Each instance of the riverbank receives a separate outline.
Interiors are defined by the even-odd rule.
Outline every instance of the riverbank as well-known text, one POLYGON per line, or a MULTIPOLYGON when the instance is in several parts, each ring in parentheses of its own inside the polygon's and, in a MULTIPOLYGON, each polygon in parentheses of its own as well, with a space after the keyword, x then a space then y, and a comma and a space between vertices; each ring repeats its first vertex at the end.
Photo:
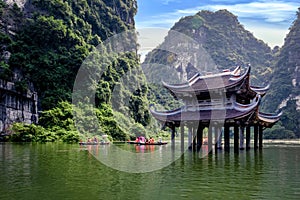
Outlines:
POLYGON ((281 140, 277 139, 264 139, 263 142, 265 144, 287 144, 300 145, 300 139, 292 139, 294 140, 288 139, 279 139, 281 140))

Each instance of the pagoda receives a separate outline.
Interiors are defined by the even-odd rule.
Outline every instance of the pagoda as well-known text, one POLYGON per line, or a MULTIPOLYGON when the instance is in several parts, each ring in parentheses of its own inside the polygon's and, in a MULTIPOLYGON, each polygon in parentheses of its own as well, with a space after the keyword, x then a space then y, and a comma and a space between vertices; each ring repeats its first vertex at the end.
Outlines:
POLYGON ((176 128, 180 127, 181 131, 181 145, 184 141, 184 127, 188 127, 188 142, 189 148, 197 147, 201 147, 203 143, 203 129, 208 128, 207 140, 206 142, 209 148, 213 146, 213 134, 215 139, 215 148, 222 148, 222 135, 224 135, 224 149, 229 151, 230 145, 230 129, 233 128, 234 138, 234 149, 250 149, 250 139, 251 129, 253 126, 254 138, 254 149, 262 148, 262 141, 263 129, 272 127, 279 119, 282 113, 274 114, 264 113, 259 111, 259 106, 262 98, 267 92, 269 85, 265 87, 256 87, 250 85, 250 76, 251 66, 249 65, 244 69, 237 67, 232 71, 228 70, 224 70, 220 73, 216 74, 210 74, 202 76, 198 73, 188 80, 187 83, 177 84, 170 84, 163 82, 163 86, 178 100, 182 101, 184 105, 178 109, 166 111, 158 111, 151 107, 150 110, 153 116, 165 126, 169 127, 171 131, 171 138, 173 145, 174 143, 176 128), (246 148, 244 145, 244 133, 246 130, 246 148))

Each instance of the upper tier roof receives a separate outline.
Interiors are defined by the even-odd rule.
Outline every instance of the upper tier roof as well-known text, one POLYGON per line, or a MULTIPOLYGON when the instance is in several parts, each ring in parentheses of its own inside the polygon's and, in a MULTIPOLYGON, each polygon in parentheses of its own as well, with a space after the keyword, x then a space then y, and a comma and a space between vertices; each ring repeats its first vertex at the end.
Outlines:
POLYGON ((225 71, 221 73, 203 76, 198 73, 189 79, 187 83, 179 84, 170 84, 163 82, 163 86, 169 90, 175 97, 180 97, 188 95, 188 96, 201 94, 204 99, 211 91, 227 91, 236 92, 241 98, 250 99, 254 98, 258 94, 264 96, 269 88, 269 85, 265 87, 250 86, 249 80, 251 68, 250 64, 242 75, 241 72, 241 67, 237 67, 234 71, 230 72, 231 71, 225 71), (203 95, 206 93, 207 95, 203 95))
POLYGON ((179 84, 170 84, 163 82, 163 86, 170 90, 172 92, 176 94, 181 93, 195 93, 206 92, 212 90, 222 89, 227 88, 225 89, 233 88, 242 84, 243 84, 244 80, 249 76, 251 70, 251 66, 248 66, 243 74, 240 73, 241 69, 242 68, 238 67, 232 72, 228 71, 216 74, 210 75, 201 76, 197 74, 190 79, 189 79, 187 83, 179 84))

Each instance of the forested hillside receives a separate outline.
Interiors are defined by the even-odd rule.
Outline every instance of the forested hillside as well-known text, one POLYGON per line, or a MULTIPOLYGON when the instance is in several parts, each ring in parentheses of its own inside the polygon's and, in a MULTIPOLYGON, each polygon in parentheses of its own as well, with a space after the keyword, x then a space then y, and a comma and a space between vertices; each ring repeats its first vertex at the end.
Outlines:
MULTIPOLYGON (((17 1, 0 2, 0 15, 1 19, 0 42, 1 48, 11 53, 8 62, 1 61, 1 78, 6 80, 13 81, 13 73, 16 69, 22 72, 22 76, 17 78, 25 88, 28 81, 33 82, 39 97, 38 111, 42 111, 39 124, 50 131, 64 130, 71 132, 71 136, 78 140, 69 106, 67 102, 71 102, 73 84, 78 70, 84 60, 95 47, 103 42, 109 37, 127 30, 135 30, 134 17, 137 11, 137 4, 135 0, 80 0, 76 1, 70 0, 37 0, 17 1)), ((123 91, 123 97, 131 99, 129 105, 122 109, 127 111, 129 118, 120 113, 116 115, 127 120, 125 124, 118 124, 112 109, 111 97, 114 87, 123 75, 139 69, 139 60, 135 52, 119 54, 100 54, 102 58, 107 56, 108 64, 99 81, 96 97, 97 108, 96 112, 102 129, 93 131, 111 135, 114 139, 123 140, 129 137, 130 128, 141 127, 140 124, 147 125, 149 121, 148 105, 146 97, 147 89, 144 82, 143 74, 135 74, 136 88, 139 92, 131 91, 123 91)), ((39 140, 36 132, 34 132, 31 140, 39 140)), ((23 134, 24 130, 20 132, 17 134, 23 134)), ((131 41, 133 45, 137 41, 131 41)), ((85 108, 88 110, 93 108, 85 108)))
POLYGON ((282 116, 279 124, 272 129, 273 133, 284 135, 281 137, 300 137, 300 10, 299 8, 296 14, 295 20, 291 26, 287 35, 285 39, 283 47, 279 51, 276 56, 276 60, 270 91, 267 93, 266 100, 263 106, 265 110, 272 111, 280 109, 283 111, 283 116, 282 116))
MULTIPOLYGON (((284 46, 273 51, 262 41, 257 39, 239 23, 238 18, 226 10, 222 10, 214 12, 206 11, 200 11, 195 15, 182 18, 173 26, 164 42, 146 56, 143 69, 152 84, 148 85, 139 65, 139 57, 136 52, 114 53, 109 50, 100 53, 96 51, 95 57, 104 60, 106 66, 96 83, 96 92, 95 96, 96 108, 82 104, 80 108, 75 108, 71 106, 73 84, 77 73, 83 62, 98 45, 103 45, 107 39, 116 34, 135 29, 134 17, 138 9, 136 0, 77 0, 17 0, 13 1, 0 1, 0 45, 2 52, 0 63, 0 79, 14 82, 25 92, 29 82, 34 84, 34 88, 38 93, 39 101, 38 106, 40 114, 39 125, 26 125, 17 123, 12 126, 12 141, 78 141, 80 137, 73 118, 73 111, 92 123, 85 125, 91 130, 87 133, 79 127, 88 138, 92 134, 106 134, 117 140, 124 140, 136 134, 149 134, 152 128, 157 128, 151 121, 148 109, 149 103, 156 101, 167 109, 178 107, 172 96, 157 85, 161 80, 172 81, 185 81, 197 72, 204 73, 219 71, 225 69, 233 69, 236 65, 244 66, 248 64, 252 64, 251 81, 253 85, 262 86, 272 82, 270 91, 264 99, 263 109, 272 112, 281 107, 284 112, 281 122, 272 129, 266 132, 267 137, 279 136, 292 138, 300 135, 299 121, 300 117, 299 106, 300 93, 299 89, 300 79, 300 25, 299 12, 285 40, 284 46), (97 127, 87 113, 94 113, 101 126, 97 127), (183 45, 186 40, 190 42, 187 46, 183 45), (8 52, 4 57, 3 52, 8 52), (149 129, 144 129, 147 124, 149 129), (19 72, 17 77, 15 71, 19 72)), ((138 48, 135 35, 128 41, 124 41, 138 48)))
MULTIPOLYGON (((248 64, 252 64, 252 73, 251 80, 254 85, 263 85, 268 84, 271 79, 272 65, 272 52, 269 46, 262 41, 255 38, 252 33, 244 29, 243 25, 240 24, 236 16, 226 10, 220 10, 215 12, 207 11, 201 11, 193 16, 188 16, 181 19, 170 29, 173 31, 180 32, 193 39, 198 46, 198 52, 189 56, 181 55, 175 55, 170 52, 162 50, 164 46, 172 36, 172 32, 166 38, 164 43, 148 54, 145 60, 144 64, 158 63, 170 66, 176 69, 179 74, 188 74, 184 76, 178 75, 185 78, 185 80, 190 77, 200 70, 200 73, 219 71, 223 69, 233 69, 236 65, 245 66, 248 64), (205 58, 202 57, 206 54, 205 58)), ((156 69, 155 66, 150 66, 154 69, 153 73, 158 73, 160 68, 156 69)), ((177 44, 173 43, 180 49, 181 45, 180 42, 177 44)))

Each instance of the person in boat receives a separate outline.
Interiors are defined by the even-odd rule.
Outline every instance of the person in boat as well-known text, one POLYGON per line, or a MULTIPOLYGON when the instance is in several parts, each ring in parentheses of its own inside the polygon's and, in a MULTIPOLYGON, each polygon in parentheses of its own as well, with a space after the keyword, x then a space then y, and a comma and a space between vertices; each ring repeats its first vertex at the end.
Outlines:
POLYGON ((95 135, 94 139, 94 143, 98 143, 98 140, 95 135))
POLYGON ((149 142, 150 144, 154 144, 155 141, 154 140, 151 136, 149 142))
POLYGON ((91 143, 92 142, 90 138, 88 138, 87 141, 87 143, 91 143))
POLYGON ((163 138, 159 137, 159 143, 162 143, 162 139, 163 138))
POLYGON ((139 141, 139 137, 136 137, 135 142, 138 143, 139 141))
POLYGON ((146 141, 145 137, 141 136, 140 142, 143 143, 147 142, 146 141))

